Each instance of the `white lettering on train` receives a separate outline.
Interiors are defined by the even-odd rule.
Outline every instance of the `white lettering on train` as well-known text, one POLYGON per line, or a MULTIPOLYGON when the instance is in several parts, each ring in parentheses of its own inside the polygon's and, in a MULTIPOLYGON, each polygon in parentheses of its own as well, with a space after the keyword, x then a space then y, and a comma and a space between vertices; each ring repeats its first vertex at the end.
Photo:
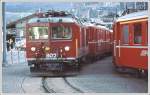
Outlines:
POLYGON ((148 55, 148 51, 146 50, 142 50, 140 54, 140 56, 147 56, 148 55))
POLYGON ((46 57, 51 58, 56 58, 57 57, 56 53, 49 53, 51 54, 47 54, 46 57))

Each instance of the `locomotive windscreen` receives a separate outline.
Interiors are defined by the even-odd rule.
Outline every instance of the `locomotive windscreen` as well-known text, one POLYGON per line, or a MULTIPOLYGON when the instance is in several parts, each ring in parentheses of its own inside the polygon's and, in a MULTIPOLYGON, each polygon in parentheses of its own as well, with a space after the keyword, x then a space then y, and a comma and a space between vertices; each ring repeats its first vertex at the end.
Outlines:
POLYGON ((72 35, 72 32, 71 27, 67 26, 54 26, 51 28, 52 32, 52 39, 71 39, 72 35))
POLYGON ((48 39, 48 27, 32 27, 30 28, 29 29, 29 38, 30 40, 41 39, 48 39))

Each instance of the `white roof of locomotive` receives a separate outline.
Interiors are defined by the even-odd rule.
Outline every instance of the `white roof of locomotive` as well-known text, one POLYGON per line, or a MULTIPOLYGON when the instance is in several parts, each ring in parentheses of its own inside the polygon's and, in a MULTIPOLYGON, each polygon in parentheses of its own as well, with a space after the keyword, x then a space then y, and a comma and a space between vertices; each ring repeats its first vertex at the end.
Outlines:
POLYGON ((142 12, 137 12, 126 15, 121 17, 116 20, 116 22, 124 21, 129 20, 138 19, 148 17, 148 11, 140 11, 142 12))
POLYGON ((56 23, 60 21, 61 19, 62 21, 60 22, 69 22, 67 23, 71 22, 69 23, 75 23, 76 21, 76 20, 70 17, 51 17, 47 18, 36 18, 29 20, 29 23, 33 23, 38 21, 39 20, 41 22, 49 22, 56 23))

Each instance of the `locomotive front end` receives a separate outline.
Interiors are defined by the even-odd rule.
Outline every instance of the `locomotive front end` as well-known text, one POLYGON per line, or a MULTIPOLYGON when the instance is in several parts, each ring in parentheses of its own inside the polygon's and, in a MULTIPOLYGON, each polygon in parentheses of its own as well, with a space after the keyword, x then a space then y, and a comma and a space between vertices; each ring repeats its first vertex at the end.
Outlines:
POLYGON ((77 57, 77 50, 78 44, 76 34, 77 29, 78 31, 78 26, 71 20, 67 18, 57 17, 51 18, 53 17, 49 18, 38 18, 37 22, 29 23, 27 25, 27 41, 26 45, 27 49, 27 55, 28 65, 30 66, 30 70, 31 72, 50 71, 56 72, 61 71, 61 72, 70 71, 78 71, 80 67, 79 68, 79 63, 77 57))

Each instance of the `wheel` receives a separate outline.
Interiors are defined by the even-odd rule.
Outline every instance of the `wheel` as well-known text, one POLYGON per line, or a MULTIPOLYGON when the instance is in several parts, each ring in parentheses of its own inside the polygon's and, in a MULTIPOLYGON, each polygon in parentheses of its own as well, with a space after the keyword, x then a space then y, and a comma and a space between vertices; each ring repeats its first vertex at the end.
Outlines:
POLYGON ((127 73, 127 68, 123 67, 120 67, 115 64, 114 63, 114 68, 116 72, 123 73, 127 73))
POLYGON ((118 72, 118 68, 119 68, 114 61, 112 61, 114 69, 114 70, 118 72))
POLYGON ((39 67, 37 64, 33 64, 34 66, 35 67, 30 67, 30 72, 33 73, 31 72, 35 72, 39 71, 40 68, 39 67))
POLYGON ((87 56, 85 58, 84 64, 90 64, 91 62, 90 58, 87 56))
POLYGON ((138 78, 143 78, 148 76, 148 72, 144 70, 136 70, 136 72, 135 76, 138 78))
POLYGON ((78 70, 79 72, 82 68, 82 67, 81 63, 78 63, 78 68, 77 66, 78 70))
POLYGON ((77 64, 73 67, 75 67, 75 71, 80 71, 82 66, 81 63, 75 63, 77 64))

